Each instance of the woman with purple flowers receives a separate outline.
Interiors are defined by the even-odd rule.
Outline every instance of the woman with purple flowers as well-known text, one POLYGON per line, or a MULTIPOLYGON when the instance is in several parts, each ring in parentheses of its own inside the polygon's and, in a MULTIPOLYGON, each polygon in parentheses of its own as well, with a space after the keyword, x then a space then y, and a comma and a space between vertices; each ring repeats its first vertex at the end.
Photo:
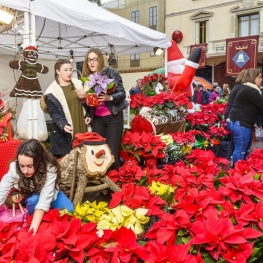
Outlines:
MULTIPOLYGON (((121 141, 123 130, 123 110, 130 104, 125 100, 126 96, 126 93, 123 86, 122 79, 120 75, 117 71, 112 68, 105 65, 105 61, 102 53, 100 49, 96 48, 90 48, 86 54, 83 66, 82 72, 82 76, 90 79, 92 78, 92 74, 96 75, 107 76, 107 78, 113 80, 115 84, 115 89, 108 92, 102 92, 98 94, 99 107, 94 107, 87 103, 87 109, 85 122, 87 126, 91 123, 92 131, 96 132, 103 137, 106 138, 106 142, 109 146, 114 157, 115 161, 111 167, 113 169, 118 169, 119 167, 118 153, 121 141)), ((84 95, 79 94, 80 98, 84 95)))

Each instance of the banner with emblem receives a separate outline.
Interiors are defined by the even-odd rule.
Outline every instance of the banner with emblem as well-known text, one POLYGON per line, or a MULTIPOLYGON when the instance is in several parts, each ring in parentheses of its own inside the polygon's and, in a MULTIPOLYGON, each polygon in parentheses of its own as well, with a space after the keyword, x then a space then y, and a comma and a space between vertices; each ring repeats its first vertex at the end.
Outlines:
POLYGON ((226 76, 237 76, 242 70, 252 68, 257 68, 258 47, 259 35, 253 35, 255 36, 251 36, 235 38, 226 39, 226 76))
POLYGON ((199 63, 199 69, 202 68, 206 68, 206 57, 207 43, 203 43, 203 44, 190 45, 190 53, 192 53, 193 52, 195 48, 201 48, 201 57, 199 63))

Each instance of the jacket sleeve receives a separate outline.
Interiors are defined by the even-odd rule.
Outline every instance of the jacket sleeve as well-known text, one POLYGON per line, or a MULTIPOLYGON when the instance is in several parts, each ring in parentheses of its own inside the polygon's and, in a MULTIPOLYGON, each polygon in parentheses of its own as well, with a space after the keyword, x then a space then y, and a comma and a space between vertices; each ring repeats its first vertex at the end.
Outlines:
POLYGON ((4 175, 2 179, 1 178, 0 187, 0 205, 2 205, 5 201, 9 193, 10 189, 12 189, 17 182, 18 181, 18 177, 16 173, 16 166, 15 162, 12 162, 10 165, 10 167, 8 173, 4 175))
POLYGON ((53 121, 61 131, 64 131, 64 126, 68 124, 68 123, 67 119, 62 115, 65 115, 61 113, 62 109, 60 109, 54 105, 54 104, 49 98, 49 94, 45 95, 45 101, 47 105, 49 113, 53 121))
POLYGON ((204 98, 204 104, 207 104, 209 100, 209 93, 206 91, 205 90, 203 94, 204 98))
POLYGON ((115 103, 117 104, 122 101, 126 98, 126 93, 124 88, 123 85, 122 79, 119 73, 113 69, 111 68, 107 68, 106 75, 110 78, 115 80, 116 89, 115 90, 113 94, 110 95, 113 97, 113 102, 112 100, 113 105, 115 103))
POLYGON ((45 211, 48 211, 52 202, 53 200, 54 202, 55 188, 56 184, 55 186, 57 176, 56 169, 53 167, 52 167, 48 170, 46 180, 42 189, 41 190, 38 203, 37 204, 35 208, 36 209, 41 209, 45 211))

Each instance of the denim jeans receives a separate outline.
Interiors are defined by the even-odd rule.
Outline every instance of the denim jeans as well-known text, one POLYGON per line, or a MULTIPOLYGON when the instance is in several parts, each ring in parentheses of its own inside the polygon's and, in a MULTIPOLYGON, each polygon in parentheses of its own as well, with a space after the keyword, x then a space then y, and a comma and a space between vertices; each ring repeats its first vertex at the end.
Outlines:
MULTIPOLYGON (((72 203, 65 194, 61 191, 59 191, 57 195, 57 196, 56 200, 51 203, 51 208, 56 208, 60 210, 65 209, 65 208, 70 212, 72 213, 74 211, 74 207, 72 203)), ((37 204, 39 200, 39 194, 33 194, 30 196, 25 198, 22 202, 22 203, 26 208, 28 211, 29 215, 31 215, 34 213, 35 207, 37 204)))
POLYGON ((235 149, 233 153, 233 165, 239 160, 245 160, 248 155, 252 144, 252 130, 249 128, 241 126, 240 125, 239 121, 233 122, 232 121, 228 123, 228 127, 230 128, 234 141, 235 147, 235 149))

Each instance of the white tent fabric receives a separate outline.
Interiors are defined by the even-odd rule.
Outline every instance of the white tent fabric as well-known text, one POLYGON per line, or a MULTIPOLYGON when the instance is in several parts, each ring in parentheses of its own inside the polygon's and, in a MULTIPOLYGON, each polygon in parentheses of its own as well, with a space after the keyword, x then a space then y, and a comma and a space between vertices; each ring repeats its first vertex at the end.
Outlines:
MULTIPOLYGON (((27 0, 0 0, 0 6, 4 6, 23 11, 27 11, 36 15, 36 44, 40 52, 40 58, 46 58, 55 59, 59 57, 70 57, 70 50, 73 50, 74 60, 79 61, 83 60, 86 52, 89 47, 97 47, 106 53, 114 53, 115 55, 134 54, 153 51, 153 47, 167 48, 170 45, 166 34, 150 29, 116 15, 86 0, 65 0, 61 1, 47 0, 37 0, 33 1, 27 0)), ((22 42, 22 37, 16 33, 20 28, 15 32, 11 30, 0 34, 0 53, 15 53, 13 48, 17 43, 22 42)))

